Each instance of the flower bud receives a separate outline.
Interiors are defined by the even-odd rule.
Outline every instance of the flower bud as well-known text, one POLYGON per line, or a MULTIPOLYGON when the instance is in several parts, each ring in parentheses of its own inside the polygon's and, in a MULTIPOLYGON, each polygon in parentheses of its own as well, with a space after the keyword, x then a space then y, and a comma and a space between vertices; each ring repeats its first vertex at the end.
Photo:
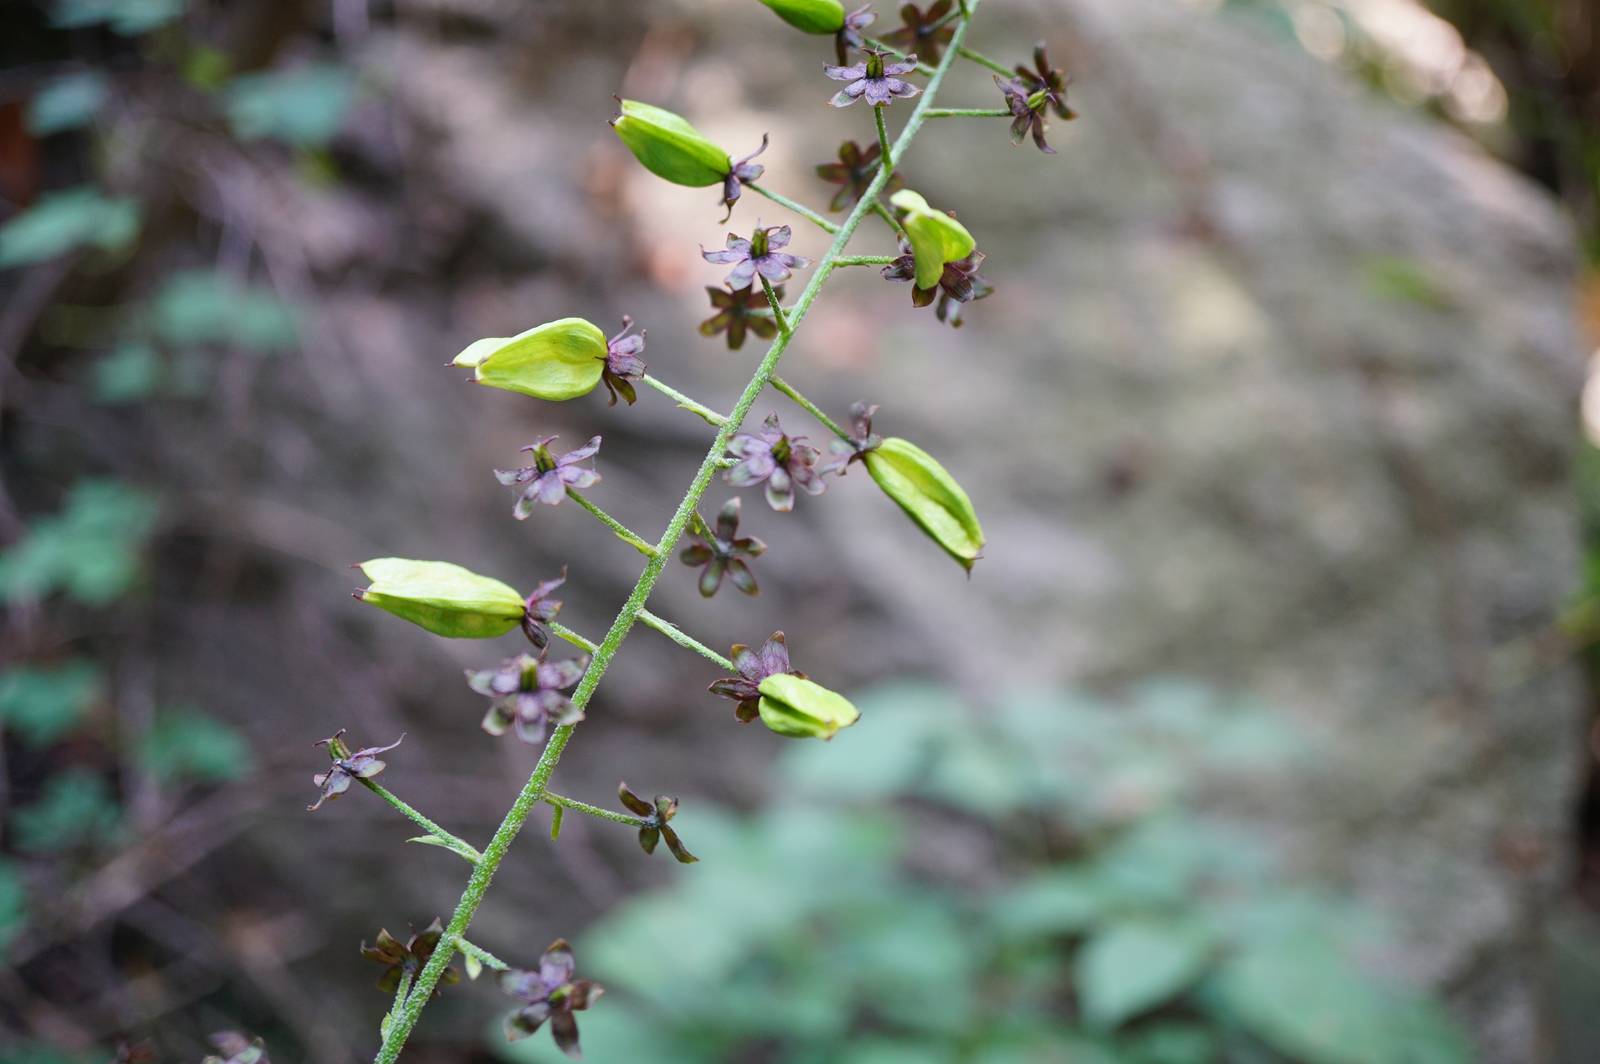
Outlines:
POLYGON ((975 249, 975 240, 968 230, 952 216, 932 209, 921 195, 911 190, 902 190, 891 197, 891 204, 903 212, 902 223, 912 244, 915 266, 915 286, 929 290, 939 283, 945 264, 965 259, 975 249))
POLYGON ((845 10, 839 0, 760 0, 790 25, 804 32, 812 34, 833 34, 843 28, 845 23, 845 10))
POLYGON ((856 722, 860 712, 844 697, 806 678, 790 673, 769 675, 760 682, 759 714, 765 726, 778 734, 790 737, 831 739, 837 731, 856 722))
POLYGON ((522 622, 526 608, 523 596, 510 586, 450 563, 382 557, 362 563, 358 566, 372 582, 370 587, 357 592, 355 597, 441 636, 456 638, 492 638, 516 629, 522 622))
POLYGON ((734 167, 729 154, 701 134, 687 120, 676 114, 639 101, 620 100, 620 113, 611 123, 621 140, 644 166, 659 177, 676 184, 694 187, 700 187, 723 183, 734 167))
POLYGON ((971 501, 963 489, 938 462, 920 448, 901 438, 891 437, 866 453, 863 460, 871 476, 880 487, 925 533, 969 571, 981 554, 985 539, 971 501))
POLYGON ((566 318, 542 324, 510 338, 483 338, 472 343, 457 355, 451 364, 474 369, 476 383, 554 401, 562 401, 582 396, 593 390, 602 378, 608 349, 605 335, 597 326, 582 318, 566 318))

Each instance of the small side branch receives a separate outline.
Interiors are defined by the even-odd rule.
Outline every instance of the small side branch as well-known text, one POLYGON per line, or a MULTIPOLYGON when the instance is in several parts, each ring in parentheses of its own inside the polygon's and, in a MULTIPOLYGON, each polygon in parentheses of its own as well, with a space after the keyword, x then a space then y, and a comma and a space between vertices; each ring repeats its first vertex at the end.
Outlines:
POLYGON ((959 56, 986 68, 1008 79, 1016 77, 1016 72, 1012 69, 987 56, 968 48, 963 45, 956 48, 959 56))
POLYGON ((628 814, 610 810, 563 796, 546 790, 541 797, 544 802, 555 808, 580 812, 600 819, 633 827, 640 827, 643 823, 642 818, 628 814))
POLYGON ((482 948, 457 935, 454 940, 455 948, 460 951, 463 955, 474 959, 485 967, 498 971, 505 971, 510 969, 510 965, 482 948))
POLYGON ((908 238, 903 226, 893 214, 882 202, 875 199, 871 205, 871 210, 889 225, 899 238, 908 238))
POLYGON ((836 234, 840 227, 819 213, 788 197, 753 183, 746 183, 745 187, 800 215, 830 234, 836 234))
POLYGON ((758 275, 764 292, 766 296, 775 321, 781 333, 787 338, 792 332, 792 328, 785 313, 769 280, 763 275, 758 275))
POLYGON ((841 256, 835 261, 835 266, 861 266, 884 265, 892 264, 895 260, 895 256, 869 255, 859 255, 855 256, 841 256))
POLYGON ((931 108, 925 114, 930 118, 973 117, 1012 117, 1011 113, 1008 109, 956 108, 931 108))
POLYGON ((360 778, 359 782, 438 840, 440 844, 474 863, 480 861, 482 854, 464 840, 446 830, 392 793, 388 789, 368 778, 360 778))
POLYGON ((737 671, 732 661, 685 633, 676 626, 645 609, 640 609, 637 616, 639 622, 655 630, 677 644, 698 654, 730 671, 737 671))
POLYGON ((577 504, 589 512, 621 539, 646 556, 653 558, 658 554, 657 548, 633 532, 613 517, 575 490, 568 488, 567 495, 577 504))
POLYGON ((884 113, 884 106, 880 104, 873 107, 875 123, 880 147, 881 168, 892 176, 894 168, 894 160, 892 154, 892 148, 888 135, 884 113))
POLYGON ((726 422, 726 417, 696 401, 649 374, 644 374, 642 381, 659 392, 671 398, 681 407, 697 415, 714 427, 719 427, 726 422))
POLYGON ((850 438, 847 432, 815 404, 780 377, 773 375, 768 382, 772 387, 799 405, 838 437, 846 440, 850 438))
POLYGON ((597 650, 599 645, 564 625, 554 622, 549 622, 545 625, 556 636, 592 654, 597 650))

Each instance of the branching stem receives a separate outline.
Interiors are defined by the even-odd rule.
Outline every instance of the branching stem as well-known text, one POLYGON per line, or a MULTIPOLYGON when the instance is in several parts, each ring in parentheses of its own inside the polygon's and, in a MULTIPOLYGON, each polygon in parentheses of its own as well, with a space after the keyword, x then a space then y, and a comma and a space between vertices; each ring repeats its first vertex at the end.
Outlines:
POLYGON ((727 420, 724 416, 696 401, 649 374, 645 374, 641 379, 646 384, 677 402, 679 406, 696 414, 714 427, 719 427, 727 420))
POLYGON ((792 333, 792 327, 769 280, 764 276, 760 276, 760 282, 766 296, 776 324, 783 337, 787 339, 792 333))
POLYGON ((849 439, 848 433, 815 404, 781 378, 774 375, 769 382, 773 388, 786 396, 799 405, 833 433, 842 439, 849 439))
POLYGON ((643 624, 655 630, 679 645, 704 657, 729 671, 737 671, 732 662, 728 659, 682 631, 676 626, 645 609, 640 609, 637 619, 643 624))
POLYGON ((439 839, 446 847, 475 862, 481 859, 481 854, 464 840, 446 830, 399 798, 386 788, 371 779, 362 778, 359 780, 364 786, 433 836, 439 839))
POLYGON ((889 138, 884 114, 885 106, 880 104, 874 106, 873 110, 875 123, 880 149, 881 169, 892 176, 894 165, 893 151, 889 138))
POLYGON ((745 187, 800 215, 830 234, 837 234, 839 226, 812 209, 788 197, 756 184, 746 183, 745 187))
POLYGON ((657 549, 648 542, 575 490, 568 488, 567 495, 574 502, 586 510, 610 529, 621 539, 648 557, 655 557, 657 549))
POLYGON ((1012 117, 1011 111, 1003 108, 995 109, 971 108, 940 108, 930 110, 927 117, 932 118, 973 117, 1012 117))
POLYGON ((596 818, 634 827, 638 827, 643 823, 640 817, 610 810, 547 791, 541 797, 542 801, 554 807, 581 812, 596 818))
POLYGON ((489 952, 457 935, 454 939, 455 948, 465 955, 474 958, 486 967, 498 971, 508 971, 511 966, 504 961, 489 952))
POLYGON ((987 56, 968 48, 963 45, 954 49, 961 57, 986 68, 1008 79, 1016 77, 1016 72, 1012 69, 987 56))

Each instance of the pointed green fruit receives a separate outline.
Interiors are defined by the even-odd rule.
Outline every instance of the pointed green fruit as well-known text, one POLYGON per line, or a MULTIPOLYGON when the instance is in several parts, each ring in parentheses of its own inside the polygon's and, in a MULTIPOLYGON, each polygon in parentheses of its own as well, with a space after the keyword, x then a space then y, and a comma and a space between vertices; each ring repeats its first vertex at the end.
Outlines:
POLYGON ((452 360, 452 364, 474 369, 476 383, 552 401, 561 401, 583 396, 597 387, 605 367, 607 340, 604 333, 592 323, 582 318, 566 318, 542 324, 510 338, 484 338, 471 343, 452 360))
POLYGON ((921 195, 911 190, 902 190, 891 197, 891 204, 904 212, 902 221, 912 245, 915 264, 915 285, 920 288, 932 288, 939 283, 945 264, 966 258, 975 249, 975 240, 967 229, 951 215, 932 209, 921 195))
POLYGON ((520 627, 526 609, 523 596, 508 585, 450 563, 382 557, 359 564, 372 585, 356 594, 357 598, 441 636, 456 638, 492 638, 520 627))
POLYGON ((907 440, 891 436, 865 455, 864 461, 869 473, 882 490, 932 539, 970 572, 986 541, 970 498, 944 467, 924 451, 907 440))
POLYGON ((838 0, 760 0, 769 8, 790 25, 804 32, 814 34, 832 34, 843 28, 845 20, 845 9, 838 0))
POLYGON ((788 737, 830 739, 840 729, 855 723, 859 717, 859 711, 844 697, 810 680, 792 674, 782 673, 766 677, 760 684, 759 714, 764 724, 774 732, 788 737))
POLYGON ((620 113, 611 123, 621 140, 647 169, 666 180, 679 185, 700 187, 723 183, 732 170, 730 155, 701 134, 687 120, 676 114, 639 101, 620 100, 620 113))

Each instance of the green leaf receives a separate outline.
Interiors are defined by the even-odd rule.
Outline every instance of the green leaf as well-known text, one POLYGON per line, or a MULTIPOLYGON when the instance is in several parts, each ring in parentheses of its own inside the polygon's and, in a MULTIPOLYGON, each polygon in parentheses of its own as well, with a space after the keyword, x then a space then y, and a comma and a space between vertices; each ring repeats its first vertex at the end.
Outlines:
POLYGON ((98 847, 114 841, 121 833, 121 813, 106 781, 97 773, 84 769, 72 769, 47 779, 37 801, 14 812, 12 828, 18 849, 30 853, 55 853, 82 847, 98 847))
POLYGON ((329 143, 340 128, 355 98, 356 79, 352 71, 338 65, 316 64, 238 77, 226 87, 226 109, 235 134, 242 140, 275 139, 299 148, 315 148, 329 143))
POLYGON ((117 250, 132 242, 139 229, 139 207, 132 198, 109 198, 90 185, 75 188, 46 194, 33 206, 0 225, 0 269, 45 261, 82 247, 117 250))
POLYGON ((0 959, 4 958, 7 948, 26 926, 27 908, 27 892, 15 862, 0 858, 0 959))
POLYGON ((162 367, 156 350, 148 344, 136 341, 123 343, 94 365, 94 393, 98 401, 112 405, 135 402, 148 398, 159 387, 162 377, 162 367))
POLYGON ((1142 919, 1116 922, 1093 934, 1075 958, 1075 968, 1085 1020, 1094 1027, 1109 1029, 1138 1014, 1172 999, 1197 981, 1204 972, 1212 952, 1212 937, 1203 925, 1193 921, 1142 919))
POLYGON ((37 748, 54 742, 79 724, 100 692, 100 673, 91 661, 79 659, 47 667, 13 667, 0 675, 0 722, 19 736, 25 745, 37 748))
POLYGON ((250 774, 253 758, 247 742, 237 730, 192 708, 159 712, 140 744, 139 757, 145 770, 162 782, 186 780, 202 783, 235 780, 250 774))
POLYGON ((153 299, 148 311, 150 331, 159 341, 177 348, 209 344, 230 345, 260 353, 282 352, 298 345, 298 312, 268 288, 242 284, 218 272, 207 270, 182 271, 171 276, 153 299))
POLYGON ((63 77, 48 85, 33 98, 28 107, 27 126, 32 133, 42 136, 81 127, 93 119, 109 94, 105 77, 97 72, 88 71, 63 77))
POLYGON ((124 593, 138 573, 138 554, 158 514, 154 502, 145 494, 115 481, 85 480, 74 485, 62 514, 34 520, 27 536, 0 555, 0 599, 9 602, 35 600, 59 591, 87 605, 103 605, 124 593))
POLYGON ((963 704, 948 688, 922 682, 901 682, 878 687, 855 699, 862 716, 844 743, 786 745, 779 759, 779 771, 787 787, 834 802, 871 801, 911 792, 938 749, 971 720, 963 704))
POLYGON ((1006 938, 1023 940, 1080 932, 1099 922, 1119 901, 1117 893, 1080 868, 1067 866, 1041 873, 1009 890, 999 892, 986 899, 986 910, 997 932, 1006 938))
POLYGON ((64 28, 74 28, 105 24, 115 33, 125 36, 136 36, 160 27, 180 17, 184 9, 184 0, 57 0, 52 20, 54 25, 64 28))
POLYGON ((1122 1052, 1131 1064, 1212 1064, 1220 1058, 1215 1033, 1196 1023, 1165 1022, 1154 1024, 1129 1036, 1122 1043, 1122 1052))

